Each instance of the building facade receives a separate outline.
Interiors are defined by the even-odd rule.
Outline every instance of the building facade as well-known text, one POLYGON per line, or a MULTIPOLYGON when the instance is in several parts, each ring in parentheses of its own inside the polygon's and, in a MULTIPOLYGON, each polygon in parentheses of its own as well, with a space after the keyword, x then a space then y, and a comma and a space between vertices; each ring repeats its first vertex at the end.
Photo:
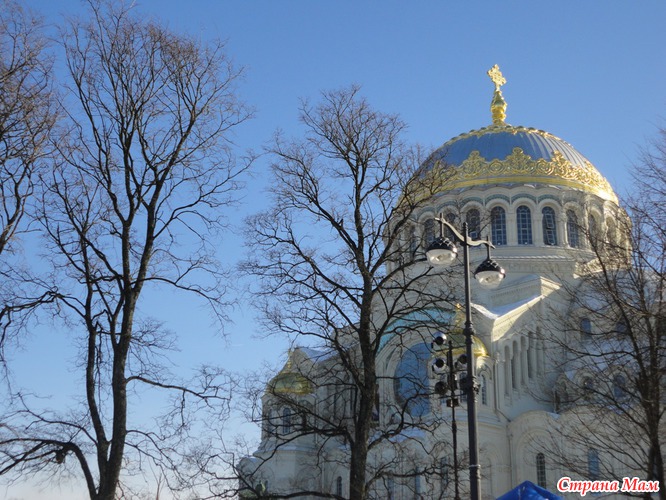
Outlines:
MULTIPOLYGON (((455 226, 467 221, 471 238, 492 240, 493 256, 508 273, 500 288, 488 292, 472 283, 472 312, 476 335, 474 347, 478 390, 478 427, 483 498, 496 498, 527 479, 554 491, 561 476, 597 479, 612 460, 604 451, 570 439, 580 428, 582 400, 577 393, 588 366, 564 347, 584 342, 587 330, 608 328, 591 320, 569 295, 594 257, 589 238, 603 237, 626 247, 626 217, 611 186, 595 167, 569 143, 541 129, 509 125, 505 120, 506 105, 500 87, 505 82, 496 68, 489 73, 495 85, 491 108, 493 124, 455 137, 433 152, 426 164, 448 173, 447 189, 420 211, 412 226, 403 231, 405 258, 418 261, 439 232, 435 217, 441 215, 455 226), (575 459, 563 457, 568 451, 575 459)), ((386 434, 385 445, 370 450, 368 474, 375 478, 370 491, 374 498, 452 498, 468 494, 467 420, 465 396, 457 396, 459 406, 435 387, 447 376, 432 369, 432 362, 443 353, 432 351, 432 336, 443 331, 452 341, 452 357, 457 360, 464 351, 461 310, 445 305, 420 311, 395 321, 394 328, 382 339, 377 361, 380 379, 374 425, 377 432, 386 434), (453 444, 454 420, 457 440, 455 455, 453 444)), ((262 441, 256 452, 239 463, 247 496, 294 494, 315 498, 315 492, 345 499, 348 493, 348 449, 344 440, 308 431, 312 419, 343 421, 354 409, 354 394, 344 383, 345 378, 334 350, 294 348, 281 372, 268 385, 262 400, 262 441)), ((486 257, 485 247, 471 250, 472 269, 486 257)), ((616 472, 627 465, 617 463, 616 472)), ((464 378, 464 367, 456 377, 464 378)), ((621 386, 621 373, 615 378, 621 386)))

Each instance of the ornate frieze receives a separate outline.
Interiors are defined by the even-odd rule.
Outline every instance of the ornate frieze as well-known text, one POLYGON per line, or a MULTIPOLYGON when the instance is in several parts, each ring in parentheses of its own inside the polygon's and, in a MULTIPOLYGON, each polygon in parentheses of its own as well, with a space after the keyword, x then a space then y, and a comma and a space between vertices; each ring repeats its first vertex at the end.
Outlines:
POLYGON ((617 198, 608 182, 588 160, 584 166, 575 166, 558 151, 554 152, 550 160, 542 158, 535 160, 523 152, 521 148, 515 147, 510 155, 503 160, 495 159, 488 161, 480 155, 479 151, 473 151, 465 161, 458 167, 448 167, 440 164, 441 171, 446 172, 447 180, 447 188, 451 189, 492 184, 508 183, 528 183, 558 185, 589 192, 609 201, 617 203, 617 198), (454 174, 450 171, 454 168, 454 174))

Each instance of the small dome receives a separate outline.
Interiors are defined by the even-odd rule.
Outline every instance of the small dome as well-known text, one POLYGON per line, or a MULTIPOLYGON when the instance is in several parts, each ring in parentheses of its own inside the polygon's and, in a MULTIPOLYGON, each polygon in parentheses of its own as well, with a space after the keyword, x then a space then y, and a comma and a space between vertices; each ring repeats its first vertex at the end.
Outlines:
POLYGON ((282 394, 305 395, 313 393, 313 384, 293 366, 293 355, 294 351, 290 351, 287 362, 280 372, 269 382, 267 389, 269 393, 276 394, 282 394))

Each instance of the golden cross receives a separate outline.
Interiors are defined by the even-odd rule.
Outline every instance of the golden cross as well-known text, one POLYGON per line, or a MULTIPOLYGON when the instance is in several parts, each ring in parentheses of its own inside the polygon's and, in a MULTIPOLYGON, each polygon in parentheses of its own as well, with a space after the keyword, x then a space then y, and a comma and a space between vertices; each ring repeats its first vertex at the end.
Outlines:
POLYGON ((506 84, 506 80, 503 76, 497 64, 495 64, 487 73, 493 82, 495 86, 495 91, 499 91, 502 85, 506 84))

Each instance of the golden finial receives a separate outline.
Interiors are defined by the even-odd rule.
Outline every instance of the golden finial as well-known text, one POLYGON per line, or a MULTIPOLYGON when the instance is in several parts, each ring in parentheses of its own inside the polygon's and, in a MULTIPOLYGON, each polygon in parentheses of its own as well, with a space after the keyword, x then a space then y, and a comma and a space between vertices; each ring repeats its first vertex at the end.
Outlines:
POLYGON ((500 91, 500 87, 505 84, 506 84, 506 80, 503 76, 497 64, 495 64, 487 73, 495 85, 495 91, 500 91))
POLYGON ((507 105, 502 95, 500 88, 502 85, 506 84, 506 80, 503 76, 497 64, 496 63, 487 73, 488 75, 495 86, 495 90, 491 104, 491 110, 493 122, 494 125, 503 125, 506 115, 506 109, 507 105))

